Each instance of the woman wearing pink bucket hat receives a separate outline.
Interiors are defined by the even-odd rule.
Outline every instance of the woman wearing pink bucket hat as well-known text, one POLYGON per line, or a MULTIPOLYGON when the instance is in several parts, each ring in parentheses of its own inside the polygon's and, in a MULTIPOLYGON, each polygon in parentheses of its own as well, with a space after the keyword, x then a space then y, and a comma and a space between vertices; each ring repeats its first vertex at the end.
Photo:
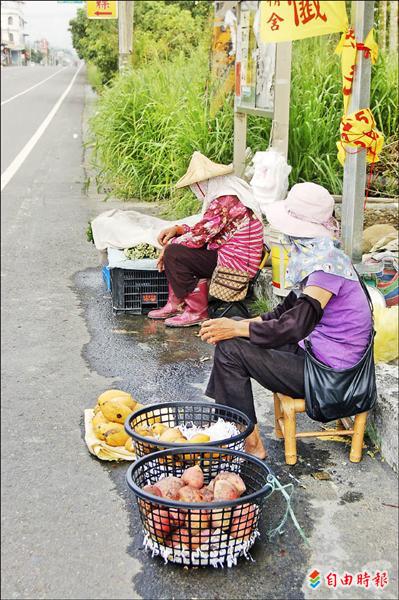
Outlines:
MULTIPOLYGON (((316 359, 337 372, 353 367, 364 355, 369 343, 372 330, 372 318, 369 303, 355 270, 337 241, 338 225, 333 216, 334 200, 327 190, 319 185, 309 182, 293 185, 285 201, 271 203, 265 210, 269 223, 285 235, 285 241, 291 245, 286 279, 293 289, 280 305, 272 311, 255 318, 246 320, 218 319, 205 321, 200 330, 201 339, 216 346, 213 368, 205 394, 219 402, 242 410, 257 423, 251 384, 251 377, 271 391, 278 392, 297 398, 305 398, 305 340, 311 342, 312 352, 316 359)), ((246 450, 262 459, 267 455, 257 426, 247 441, 246 450)))

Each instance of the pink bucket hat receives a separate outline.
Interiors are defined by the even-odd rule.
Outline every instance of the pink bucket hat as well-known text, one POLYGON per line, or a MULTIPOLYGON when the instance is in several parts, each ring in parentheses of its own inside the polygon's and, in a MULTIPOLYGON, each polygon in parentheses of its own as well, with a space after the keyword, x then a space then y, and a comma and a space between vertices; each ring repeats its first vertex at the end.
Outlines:
POLYGON ((289 236, 296 237, 310 238, 323 236, 334 237, 338 232, 338 224, 333 216, 334 200, 326 188, 311 182, 306 182, 294 185, 289 192, 285 201, 276 201, 266 206, 264 211, 268 221, 272 227, 289 236))

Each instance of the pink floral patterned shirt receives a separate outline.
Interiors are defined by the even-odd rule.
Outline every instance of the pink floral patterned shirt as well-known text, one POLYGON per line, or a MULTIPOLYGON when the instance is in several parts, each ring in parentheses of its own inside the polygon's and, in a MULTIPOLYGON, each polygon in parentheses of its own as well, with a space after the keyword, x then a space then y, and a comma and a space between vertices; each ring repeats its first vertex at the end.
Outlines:
POLYGON ((263 226, 253 212, 242 204, 236 195, 225 195, 212 201, 200 221, 192 227, 183 224, 184 233, 173 240, 173 243, 181 244, 191 248, 198 248, 206 245, 209 250, 218 250, 218 265, 228 267, 247 272, 252 278, 257 271, 261 259, 263 243, 263 226))

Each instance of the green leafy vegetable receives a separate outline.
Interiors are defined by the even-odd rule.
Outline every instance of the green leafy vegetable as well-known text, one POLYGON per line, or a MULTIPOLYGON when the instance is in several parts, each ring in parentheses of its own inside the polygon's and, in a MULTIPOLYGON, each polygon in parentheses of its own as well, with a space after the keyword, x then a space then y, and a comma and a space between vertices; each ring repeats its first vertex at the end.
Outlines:
POLYGON ((144 259, 157 259, 160 253, 158 249, 151 245, 147 243, 141 243, 135 246, 124 250, 124 253, 127 258, 131 260, 144 259))

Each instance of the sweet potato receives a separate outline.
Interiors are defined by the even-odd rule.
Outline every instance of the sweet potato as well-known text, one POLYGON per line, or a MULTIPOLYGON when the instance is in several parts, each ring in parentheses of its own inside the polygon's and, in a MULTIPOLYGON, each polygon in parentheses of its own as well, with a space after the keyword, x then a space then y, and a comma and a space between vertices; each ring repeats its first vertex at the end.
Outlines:
POLYGON ((180 489, 184 484, 180 479, 174 476, 169 476, 160 479, 156 484, 156 487, 160 490, 163 497, 174 500, 178 499, 178 493, 180 489))
POLYGON ((213 493, 214 489, 215 479, 214 477, 213 479, 211 479, 209 483, 206 487, 213 493))
POLYGON ((188 514, 186 522, 187 526, 193 530, 199 530, 208 529, 210 524, 210 512, 202 509, 196 510, 191 509, 188 514))
POLYGON ((232 523, 230 531, 231 536, 244 541, 250 538, 254 528, 258 510, 257 506, 253 504, 243 504, 245 505, 238 506, 234 509, 232 523))
POLYGON ((209 550, 210 549, 210 545, 212 534, 211 530, 209 529, 203 529, 199 531, 198 532, 198 533, 194 538, 195 543, 199 543, 197 544, 202 547, 201 548, 205 550, 209 550))
POLYGON ((232 513, 232 509, 228 508, 222 509, 216 509, 211 511, 211 524, 213 529, 221 529, 225 531, 229 529, 231 522, 232 513))
POLYGON ((214 491, 214 501, 224 501, 238 499, 239 495, 237 488, 228 481, 223 479, 215 481, 214 488, 213 493, 214 491))
POLYGON ((246 486, 242 478, 238 474, 227 471, 222 471, 216 476, 215 481, 226 480, 235 487, 236 487, 238 491, 240 497, 246 490, 246 486))
POLYGON ((179 528, 173 532, 167 545, 172 547, 178 550, 184 550, 189 548, 190 535, 188 530, 183 528, 179 528))
POLYGON ((185 483, 184 484, 188 485, 195 489, 199 490, 203 487, 204 483, 204 475, 201 469, 197 464, 195 466, 187 468, 183 473, 181 480, 185 483))
POLYGON ((242 519, 246 518, 250 518, 254 515, 256 516, 258 512, 258 507, 256 504, 244 503, 246 504, 239 505, 234 508, 233 513, 233 518, 237 517, 242 519))
POLYGON ((186 519, 187 511, 180 509, 169 509, 169 513, 173 521, 173 525, 176 527, 183 527, 185 523, 186 519))
POLYGON ((162 540, 170 533, 173 527, 173 522, 167 510, 158 510, 150 512, 147 517, 147 527, 150 533, 154 535, 157 539, 162 540))
MULTIPOLYGON (((145 485, 142 489, 148 493, 151 494, 155 496, 161 497, 162 495, 161 491, 156 486, 152 485, 145 485)), ((152 509, 152 505, 151 503, 141 499, 138 499, 138 503, 143 510, 148 514, 152 509)))
POLYGON ((181 487, 178 492, 178 499, 182 501, 182 502, 193 503, 201 502, 202 498, 201 494, 198 490, 186 485, 186 486, 181 487))
POLYGON ((182 550, 187 549, 192 551, 196 550, 199 546, 203 546, 206 549, 209 545, 211 537, 211 532, 209 529, 199 530, 192 534, 185 528, 180 528, 173 532, 169 542, 172 547, 176 549, 182 550))
POLYGON ((150 494, 160 497, 162 497, 162 493, 160 489, 156 485, 152 485, 148 484, 149 485, 145 485, 142 489, 144 489, 142 490, 150 494))
POLYGON ((212 502, 213 500, 213 491, 211 491, 206 485, 199 490, 202 497, 202 501, 205 502, 212 502))

